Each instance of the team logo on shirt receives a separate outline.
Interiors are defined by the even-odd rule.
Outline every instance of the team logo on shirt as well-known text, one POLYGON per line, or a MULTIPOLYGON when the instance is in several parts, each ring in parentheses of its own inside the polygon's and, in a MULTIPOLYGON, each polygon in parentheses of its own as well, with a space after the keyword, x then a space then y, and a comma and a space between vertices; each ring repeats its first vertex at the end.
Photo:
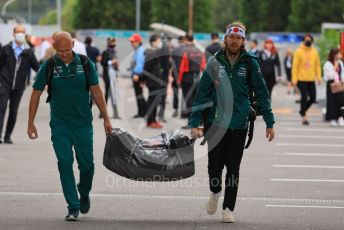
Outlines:
POLYGON ((258 74, 262 74, 261 71, 260 67, 258 65, 257 72, 258 74))
POLYGON ((218 78, 221 78, 225 76, 226 74, 225 66, 221 65, 220 64, 219 69, 218 78))
POLYGON ((238 72, 238 76, 241 77, 245 77, 246 75, 246 68, 244 67, 239 67, 238 72))
POLYGON ((77 64, 76 69, 77 74, 83 74, 83 69, 82 65, 78 65, 77 64))
POLYGON ((62 66, 55 66, 54 69, 52 77, 55 78, 61 78, 62 73, 63 75, 63 70, 62 66))

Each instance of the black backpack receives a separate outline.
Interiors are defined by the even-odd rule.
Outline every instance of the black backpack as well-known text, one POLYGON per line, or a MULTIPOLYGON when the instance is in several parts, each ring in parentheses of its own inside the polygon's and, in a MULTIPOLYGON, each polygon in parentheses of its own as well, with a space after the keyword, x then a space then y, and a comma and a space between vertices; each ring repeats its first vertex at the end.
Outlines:
MULTIPOLYGON (((52 80, 53 75, 56 68, 55 61, 55 55, 47 60, 46 72, 47 82, 48 89, 47 90, 48 96, 46 100, 46 103, 49 103, 51 100, 52 80)), ((90 64, 88 59, 87 56, 80 54, 78 54, 80 58, 84 74, 85 74, 86 80, 86 89, 88 92, 90 87, 88 81, 88 80, 90 72, 90 64)), ((92 106, 92 100, 90 97, 90 106, 92 106)))

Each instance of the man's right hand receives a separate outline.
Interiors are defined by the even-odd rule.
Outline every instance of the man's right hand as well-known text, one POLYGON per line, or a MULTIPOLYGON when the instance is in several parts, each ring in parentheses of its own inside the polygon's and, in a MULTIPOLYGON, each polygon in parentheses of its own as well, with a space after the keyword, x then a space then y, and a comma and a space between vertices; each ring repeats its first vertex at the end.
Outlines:
POLYGON ((202 137, 203 135, 203 129, 199 128, 192 128, 191 131, 190 135, 192 139, 196 139, 202 137))
POLYGON ((30 139, 37 139, 38 137, 37 129, 36 128, 34 124, 29 124, 28 126, 27 133, 30 139))

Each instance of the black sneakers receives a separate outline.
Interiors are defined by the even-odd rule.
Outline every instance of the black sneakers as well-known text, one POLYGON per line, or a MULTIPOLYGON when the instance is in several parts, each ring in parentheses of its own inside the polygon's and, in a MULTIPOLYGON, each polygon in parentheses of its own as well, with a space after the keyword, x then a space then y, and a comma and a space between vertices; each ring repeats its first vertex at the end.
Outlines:
POLYGON ((304 120, 302 123, 302 125, 309 126, 310 124, 308 120, 304 120))
POLYGON ((9 144, 13 144, 13 142, 10 138, 6 138, 6 136, 4 139, 4 143, 9 144))
POLYGON ((90 199, 88 195, 87 197, 81 196, 80 199, 80 212, 83 214, 87 214, 89 212, 90 208, 90 199))

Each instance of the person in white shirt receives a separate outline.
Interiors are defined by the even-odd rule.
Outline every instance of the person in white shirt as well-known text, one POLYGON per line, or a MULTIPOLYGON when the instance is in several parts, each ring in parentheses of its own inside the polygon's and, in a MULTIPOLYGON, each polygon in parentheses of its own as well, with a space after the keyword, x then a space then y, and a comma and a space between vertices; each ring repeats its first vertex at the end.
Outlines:
POLYGON ((41 61, 42 60, 44 60, 46 53, 47 49, 49 49, 51 45, 49 41, 45 38, 43 38, 43 40, 39 48, 39 55, 38 59, 41 61))
POLYGON ((74 43, 73 51, 76 53, 81 54, 87 56, 86 48, 85 45, 76 39, 76 32, 72 32, 71 35, 73 39, 74 43))
POLYGON ((343 63, 340 59, 341 54, 338 48, 333 48, 330 52, 328 58, 323 67, 324 74, 324 78, 327 82, 327 103, 326 120, 329 120, 332 127, 337 127, 338 125, 344 127, 344 121, 341 115, 340 110, 344 105, 344 92, 333 93, 331 89, 331 84, 337 82, 341 82, 343 85, 344 79, 344 68, 343 63))

